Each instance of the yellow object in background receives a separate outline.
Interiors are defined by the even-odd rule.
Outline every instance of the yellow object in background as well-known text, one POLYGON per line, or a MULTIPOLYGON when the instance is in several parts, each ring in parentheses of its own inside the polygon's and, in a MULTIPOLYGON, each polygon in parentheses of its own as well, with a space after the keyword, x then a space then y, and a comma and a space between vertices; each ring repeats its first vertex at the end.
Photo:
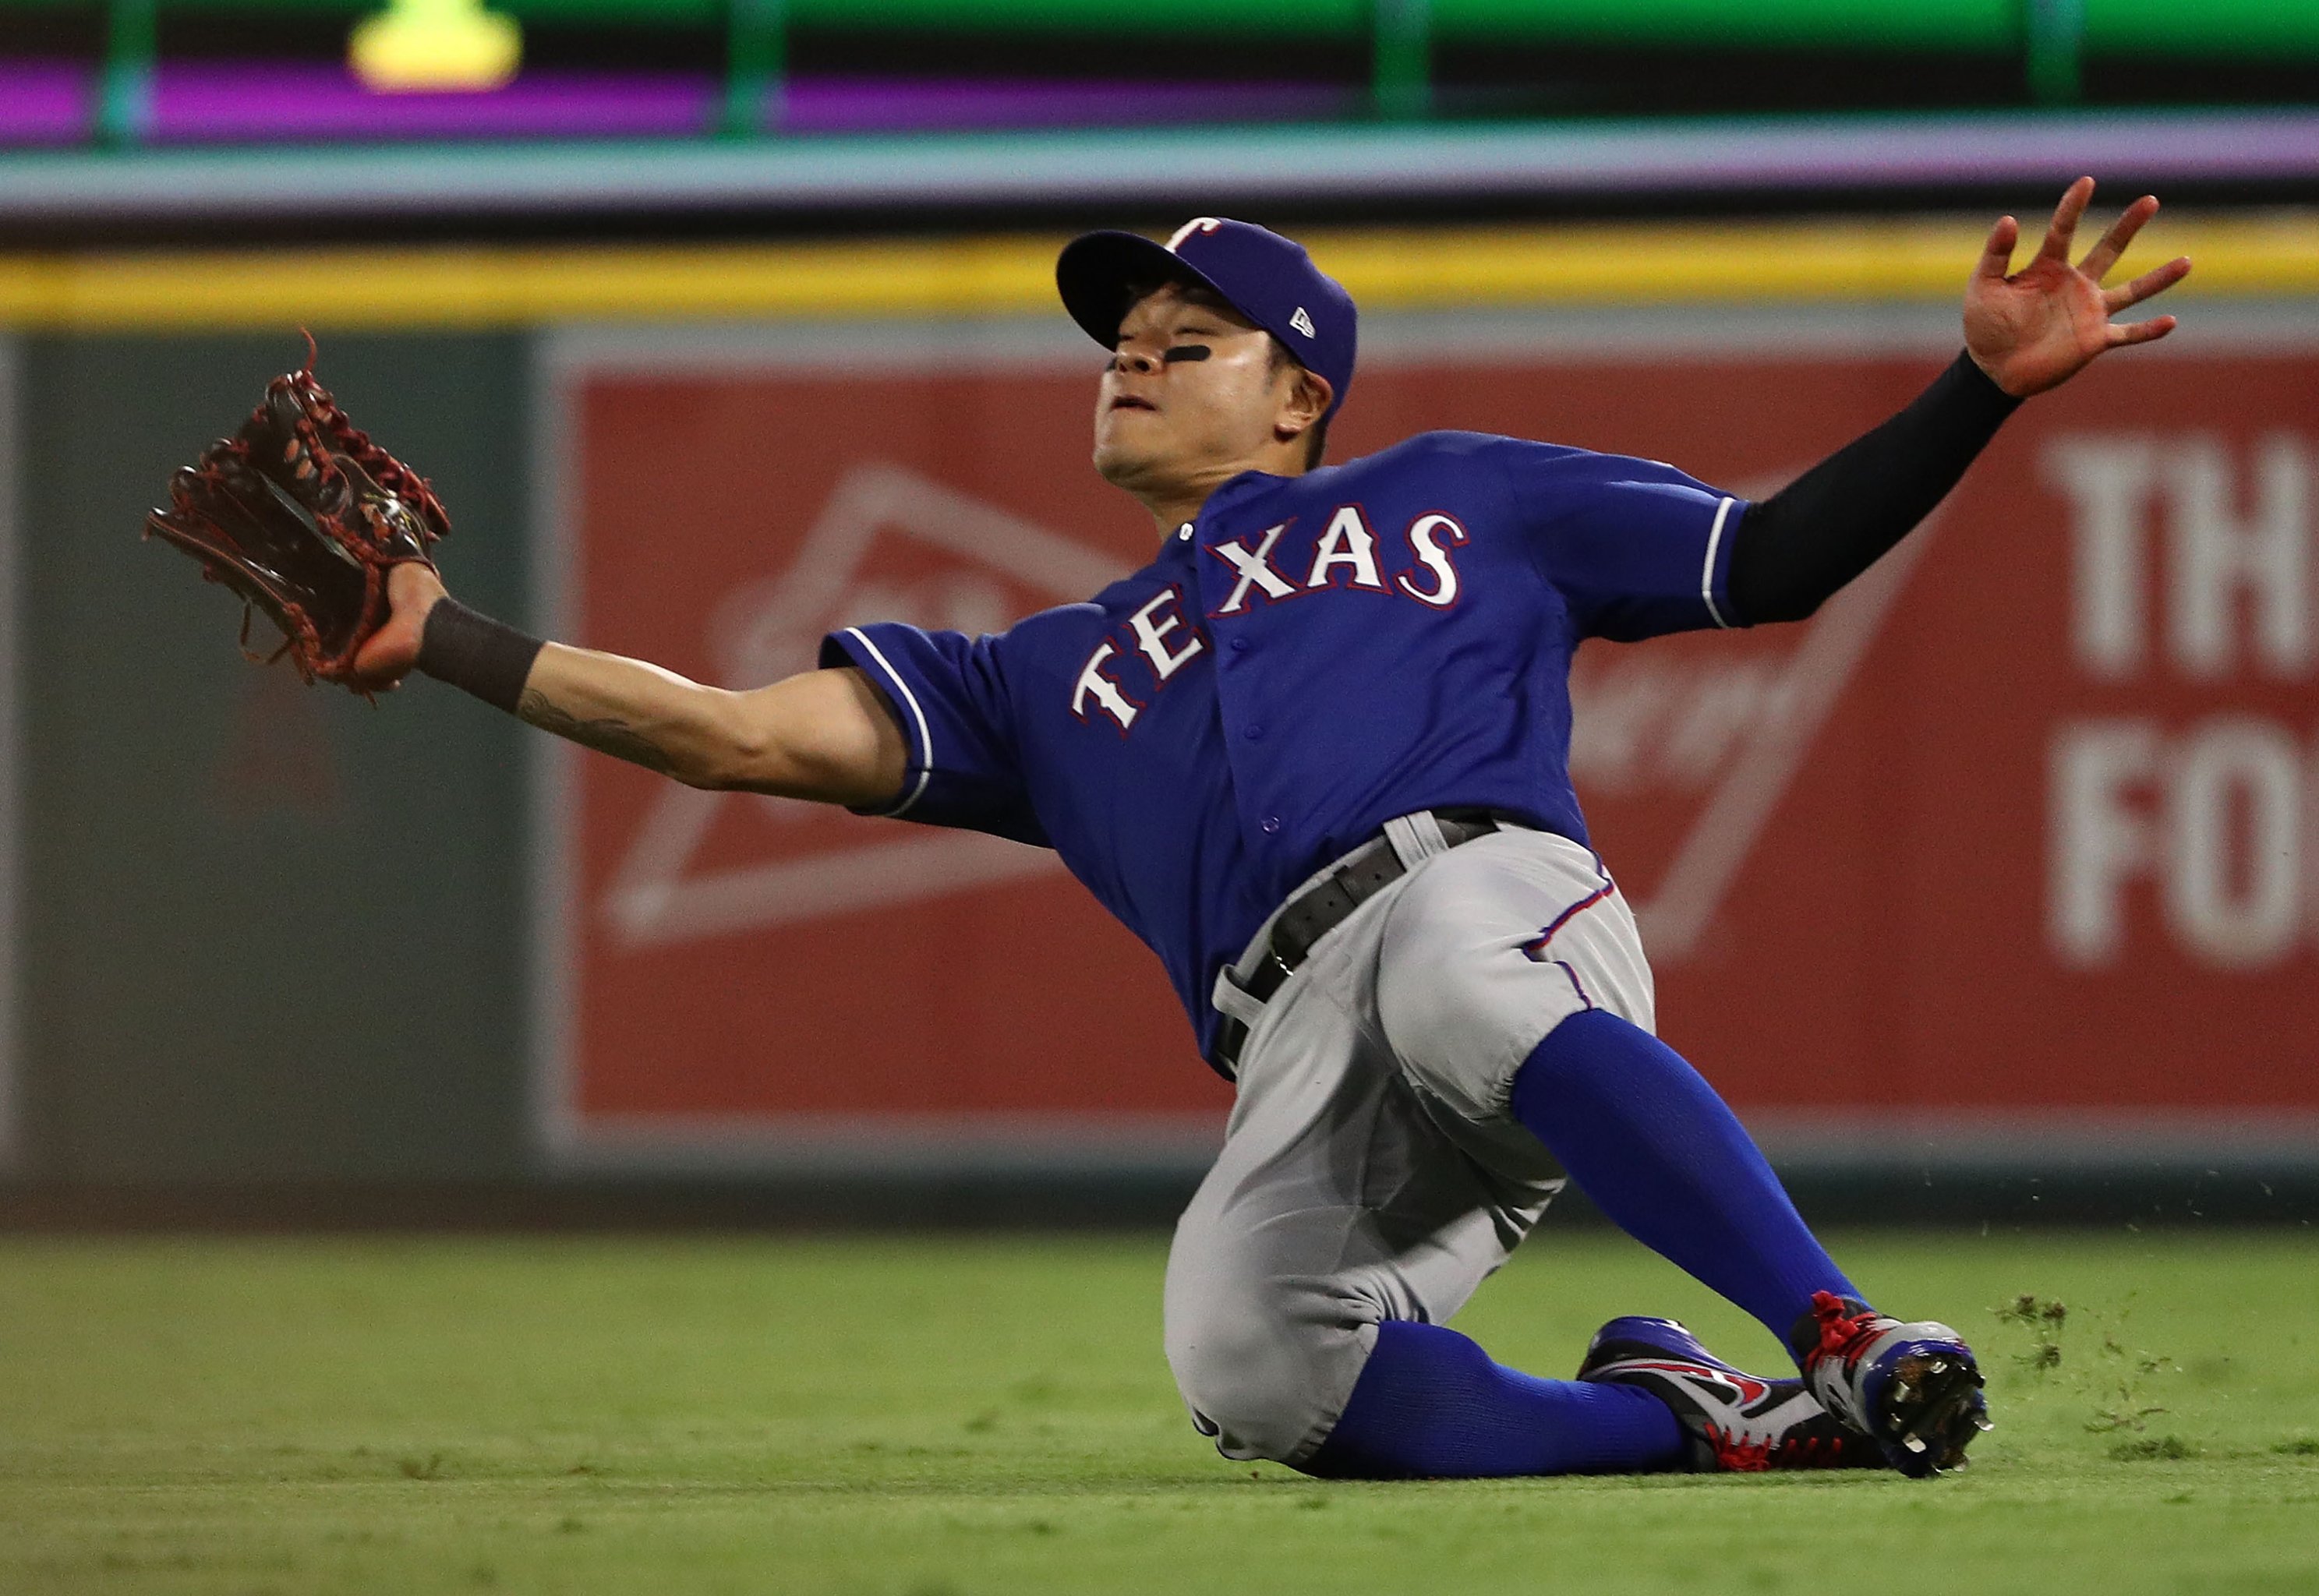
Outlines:
MULTIPOLYGON (((367 329, 528 327, 570 320, 1052 315, 1055 233, 809 242, 633 246, 615 244, 0 253, 0 331, 279 329, 303 321, 367 329)), ((1367 310, 1415 311, 1483 305, 1535 309, 1793 302, 1953 306, 1961 261, 1972 261, 1985 233, 1979 217, 1762 221, 1306 230, 1302 239, 1367 310)), ((2152 261, 2187 253, 2198 269, 2178 293, 2186 320, 2202 304, 2225 301, 2319 300, 2319 218, 2290 211, 2250 215, 2167 211, 2136 247, 2152 261)))
POLYGON ((364 20, 350 32, 348 59, 351 70, 366 87, 378 92, 482 91, 500 87, 514 77, 521 57, 520 28, 514 19, 485 11, 483 0, 392 0, 387 12, 364 20))

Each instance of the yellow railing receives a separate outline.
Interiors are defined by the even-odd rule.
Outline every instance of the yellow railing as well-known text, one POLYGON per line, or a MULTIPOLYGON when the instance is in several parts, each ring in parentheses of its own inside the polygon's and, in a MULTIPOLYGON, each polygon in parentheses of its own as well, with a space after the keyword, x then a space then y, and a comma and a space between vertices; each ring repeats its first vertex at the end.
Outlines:
MULTIPOLYGON (((0 255, 0 327, 64 329, 229 329, 307 321, 341 328, 510 328, 564 320, 1038 313, 1053 307, 1052 262, 1060 237, 1003 236, 960 239, 698 247, 496 247, 0 255)), ((1314 230, 1304 235, 1317 258, 1367 310, 1709 302, 1940 300, 1958 293, 1981 242, 1980 222, 1940 220, 1418 230, 1314 230)), ((2188 252, 2197 272, 2177 297, 2319 294, 2319 217, 2162 217, 2135 247, 2128 267, 2188 252)))

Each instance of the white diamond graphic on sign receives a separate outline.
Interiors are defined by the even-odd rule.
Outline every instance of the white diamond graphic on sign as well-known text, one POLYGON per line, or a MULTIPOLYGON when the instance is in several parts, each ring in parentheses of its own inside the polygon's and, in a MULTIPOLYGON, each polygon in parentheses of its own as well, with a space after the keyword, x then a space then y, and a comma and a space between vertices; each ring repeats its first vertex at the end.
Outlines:
MULTIPOLYGON (((728 596, 713 625, 725 681, 736 690, 759 686, 814 666, 821 636, 839 626, 866 618, 903 618, 974 630, 996 629, 1013 618, 993 577, 1012 580, 1062 602, 1081 600, 1128 573, 1132 566, 897 465, 871 463, 855 466, 837 485, 786 574, 728 596), (880 537, 906 538, 970 562, 990 577, 954 576, 939 593, 901 592, 862 581, 862 566, 880 537)), ((973 833, 897 825, 889 837, 760 864, 694 872, 692 861, 725 805, 754 803, 776 818, 810 808, 792 801, 689 789, 671 784, 649 812, 600 906, 623 945, 632 948, 676 942, 914 901, 1060 868, 1051 852, 973 833)))

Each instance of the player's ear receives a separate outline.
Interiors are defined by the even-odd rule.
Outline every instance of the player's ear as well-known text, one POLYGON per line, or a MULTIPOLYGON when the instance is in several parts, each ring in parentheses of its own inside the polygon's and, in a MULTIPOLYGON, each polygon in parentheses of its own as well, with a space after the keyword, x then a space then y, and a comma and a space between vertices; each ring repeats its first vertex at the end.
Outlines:
POLYGON ((1289 386, 1276 419, 1276 436, 1284 442, 1306 433, 1326 414, 1334 394, 1326 380, 1299 365, 1292 369, 1289 386))

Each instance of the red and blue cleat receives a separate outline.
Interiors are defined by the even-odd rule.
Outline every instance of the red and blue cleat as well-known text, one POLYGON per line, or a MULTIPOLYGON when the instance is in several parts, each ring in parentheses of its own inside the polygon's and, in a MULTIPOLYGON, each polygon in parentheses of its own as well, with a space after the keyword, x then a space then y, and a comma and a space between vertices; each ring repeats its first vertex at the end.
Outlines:
POLYGON ((1693 1472, 1737 1472, 1890 1466, 1880 1447, 1829 1414, 1798 1378, 1769 1379, 1746 1373, 1712 1356, 1680 1322, 1660 1318, 1624 1317, 1611 1321, 1596 1333, 1576 1375, 1579 1381, 1633 1384, 1647 1390, 1670 1406, 1690 1438, 1687 1464, 1693 1472))
POLYGON ((1903 1322, 1874 1311, 1857 1300, 1819 1291, 1813 1297, 1813 1312, 1800 1321, 1790 1338, 1809 1392, 1823 1407, 1881 1447, 1895 1469, 1916 1478, 1963 1468, 1965 1448, 1979 1432, 1990 1429, 1981 1374, 1971 1349, 1953 1328, 1935 1321, 1903 1322))

